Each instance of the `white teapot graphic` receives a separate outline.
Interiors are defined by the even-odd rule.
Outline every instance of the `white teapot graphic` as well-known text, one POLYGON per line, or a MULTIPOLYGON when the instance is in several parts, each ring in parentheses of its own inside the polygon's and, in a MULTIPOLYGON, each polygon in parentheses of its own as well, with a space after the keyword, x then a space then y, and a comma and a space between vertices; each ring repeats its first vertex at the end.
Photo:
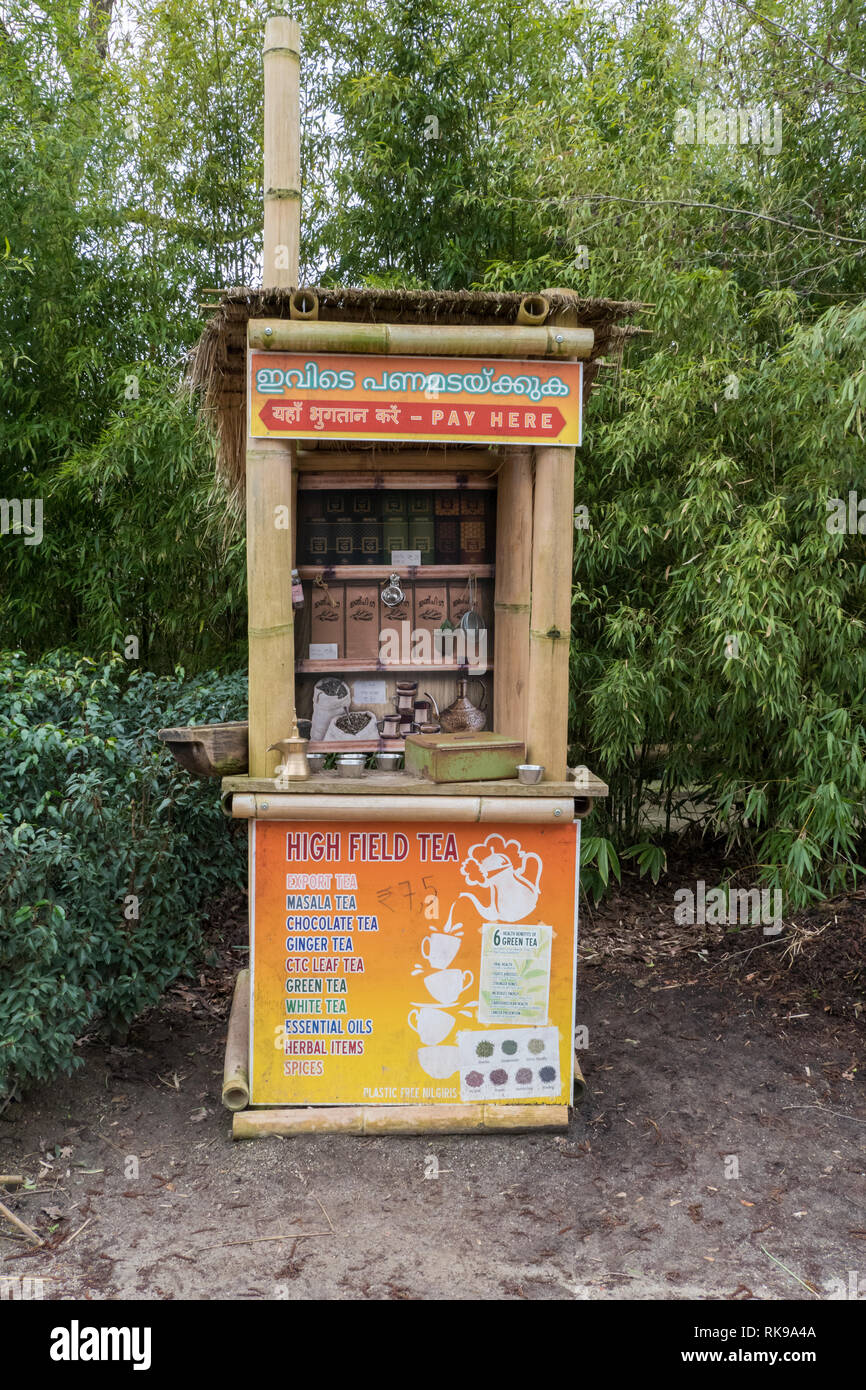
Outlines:
POLYGON ((485 922, 515 923, 524 919, 534 910, 540 893, 541 859, 536 853, 525 852, 517 840, 505 841, 501 835, 492 834, 482 843, 470 847, 469 856, 461 866, 461 873, 468 884, 486 889, 489 901, 485 903, 473 893, 461 892, 452 907, 444 932, 454 930, 453 914, 460 900, 465 898, 472 902, 485 922))

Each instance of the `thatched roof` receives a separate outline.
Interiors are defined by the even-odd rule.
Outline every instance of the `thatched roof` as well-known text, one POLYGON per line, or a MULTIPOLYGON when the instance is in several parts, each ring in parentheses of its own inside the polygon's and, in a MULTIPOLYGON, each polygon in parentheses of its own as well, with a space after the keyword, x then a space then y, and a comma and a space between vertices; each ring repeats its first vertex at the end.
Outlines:
MULTIPOLYGON (((239 497, 243 493, 246 428, 245 382, 247 321, 251 318, 290 317, 291 289, 255 289, 240 287, 227 290, 221 296, 190 359, 190 379, 217 431, 219 472, 232 493, 239 497)), ((525 294, 514 292, 447 291, 371 288, 315 287, 319 320, 433 324, 514 324, 525 294)), ((589 394, 601 359, 617 359, 629 337, 644 330, 622 322, 647 307, 636 301, 578 298, 570 291, 544 291, 552 316, 559 310, 577 308, 580 326, 594 329, 595 341, 591 358, 585 365, 585 395, 589 394)), ((345 448, 406 449, 406 445, 352 443, 345 448)))

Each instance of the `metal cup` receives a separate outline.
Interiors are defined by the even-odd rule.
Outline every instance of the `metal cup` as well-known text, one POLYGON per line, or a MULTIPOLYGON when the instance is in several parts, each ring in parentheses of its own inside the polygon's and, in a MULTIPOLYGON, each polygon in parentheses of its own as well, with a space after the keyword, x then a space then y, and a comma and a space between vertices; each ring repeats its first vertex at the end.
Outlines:
POLYGON ((529 785, 541 782, 545 769, 543 765, 524 764, 517 767, 519 782, 529 785))

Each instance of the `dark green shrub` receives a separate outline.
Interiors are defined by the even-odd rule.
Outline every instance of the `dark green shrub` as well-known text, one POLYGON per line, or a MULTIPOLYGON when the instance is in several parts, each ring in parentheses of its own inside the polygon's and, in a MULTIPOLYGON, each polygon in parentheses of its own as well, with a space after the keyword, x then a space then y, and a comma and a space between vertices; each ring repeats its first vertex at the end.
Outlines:
POLYGON ((218 783, 194 780, 179 768, 155 735, 161 726, 243 718, 246 704, 246 675, 203 675, 192 681, 131 670, 120 657, 100 663, 66 653, 54 653, 31 665, 20 652, 0 656, 0 1097, 27 1081, 40 1081, 80 1064, 75 1041, 96 1022, 122 1029, 139 1011, 155 1003, 169 983, 188 968, 200 949, 202 906, 223 884, 243 881, 244 847, 218 808, 218 783))

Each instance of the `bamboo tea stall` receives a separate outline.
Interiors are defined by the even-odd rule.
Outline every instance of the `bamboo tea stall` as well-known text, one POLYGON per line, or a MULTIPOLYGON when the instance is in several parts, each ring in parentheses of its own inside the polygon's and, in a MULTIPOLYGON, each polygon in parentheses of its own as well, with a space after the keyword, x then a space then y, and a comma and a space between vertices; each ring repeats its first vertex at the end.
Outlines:
MULTIPOLYGON (((567 768, 568 663, 571 616, 575 446, 580 443, 584 402, 602 358, 615 356, 632 330, 623 320, 639 307, 553 290, 534 295, 297 287, 300 211, 297 25, 281 17, 268 20, 265 45, 265 288, 222 293, 195 354, 194 375, 217 427, 222 472, 245 499, 248 556, 249 716, 247 746, 214 751, 209 771, 223 771, 223 804, 230 816, 248 821, 251 968, 238 978, 227 1046, 224 1096, 237 1138, 266 1133, 467 1131, 565 1126, 576 1080, 573 1048, 580 820, 607 788, 587 771, 567 768)), ((169 742, 198 741, 191 764, 199 771, 220 731, 164 731, 169 742)))

